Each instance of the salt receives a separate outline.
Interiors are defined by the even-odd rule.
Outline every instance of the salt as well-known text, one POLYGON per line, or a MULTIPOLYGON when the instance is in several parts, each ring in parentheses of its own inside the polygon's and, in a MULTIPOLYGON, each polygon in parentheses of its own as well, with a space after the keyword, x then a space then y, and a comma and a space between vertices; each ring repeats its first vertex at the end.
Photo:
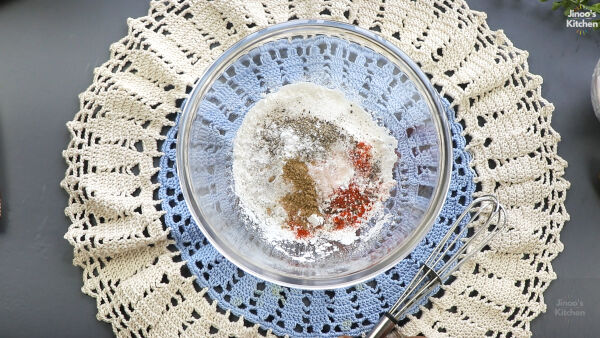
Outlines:
POLYGON ((308 217, 308 222, 312 224, 314 227, 319 226, 323 224, 324 222, 324 218, 315 214, 312 214, 312 215, 308 217))
POLYGON ((339 188, 347 188, 350 181, 354 175, 355 171, 352 165, 349 165, 349 160, 347 155, 341 152, 334 152, 332 157, 320 163, 310 164, 308 166, 310 175, 314 178, 319 193, 322 199, 325 199, 332 194, 339 188))

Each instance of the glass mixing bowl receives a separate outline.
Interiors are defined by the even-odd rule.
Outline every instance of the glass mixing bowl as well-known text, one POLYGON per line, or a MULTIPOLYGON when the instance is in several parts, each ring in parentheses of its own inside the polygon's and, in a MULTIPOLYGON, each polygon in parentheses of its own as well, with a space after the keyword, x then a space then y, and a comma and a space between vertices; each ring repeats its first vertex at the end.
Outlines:
MULTIPOLYGON (((396 264, 410 253, 431 228, 445 200, 450 180, 452 149, 447 119, 439 97, 417 65, 396 47, 376 34, 351 25, 329 21, 297 20, 272 26, 252 34, 233 45, 207 69, 190 94, 183 108, 177 142, 177 167, 185 200, 194 219, 212 245, 228 259, 243 270, 268 281, 287 286, 308 289, 336 288, 355 284, 373 277, 396 264), (285 243, 285 252, 276 249, 244 214, 235 193, 232 173, 233 157, 233 141, 247 111, 267 93, 278 91, 281 86, 300 81, 309 82, 341 91, 349 99, 363 106, 378 124, 385 126, 398 141, 399 160, 393 174, 397 184, 384 206, 388 222, 375 235, 360 239, 349 245, 330 243, 334 249, 325 255, 315 253, 321 249, 302 244, 285 243)), ((364 226, 371 228, 373 221, 364 226)))

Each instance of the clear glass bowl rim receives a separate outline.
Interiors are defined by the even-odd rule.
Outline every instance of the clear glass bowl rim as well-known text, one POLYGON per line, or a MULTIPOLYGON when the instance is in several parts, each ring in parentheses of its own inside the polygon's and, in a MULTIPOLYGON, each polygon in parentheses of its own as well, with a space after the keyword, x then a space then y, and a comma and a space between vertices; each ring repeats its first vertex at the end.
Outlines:
POLYGON ((244 271, 264 280, 285 286, 304 289, 330 289, 354 285, 372 278, 394 266, 411 252, 431 229, 445 201, 449 187, 453 157, 451 136, 447 118, 438 93, 418 66, 401 50, 377 34, 353 25, 335 21, 323 20, 294 20, 273 25, 248 35, 230 47, 207 68, 201 78, 197 81, 184 104, 179 124, 179 130, 177 138, 176 165, 184 198, 192 216, 207 239, 222 255, 244 271), (330 35, 342 37, 349 35, 364 41, 366 46, 389 59, 408 76, 423 96, 429 107, 439 137, 438 152, 440 156, 437 183, 428 207, 420 223, 401 245, 384 259, 364 269, 333 277, 309 279, 281 274, 267 270, 249 260, 224 242, 206 220, 193 194, 193 183, 190 174, 191 170, 188 159, 188 145, 190 140, 191 128, 199 104, 212 84, 232 63, 249 50, 270 41, 282 38, 278 35, 296 32, 330 35))

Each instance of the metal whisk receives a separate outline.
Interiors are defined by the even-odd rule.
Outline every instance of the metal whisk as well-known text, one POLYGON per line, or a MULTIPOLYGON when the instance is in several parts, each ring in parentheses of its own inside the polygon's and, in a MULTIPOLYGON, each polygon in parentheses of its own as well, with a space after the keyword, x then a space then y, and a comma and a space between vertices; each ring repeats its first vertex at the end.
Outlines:
MULTIPOLYGON (((506 212, 495 196, 485 195, 474 200, 457 219, 417 273, 398 300, 380 320, 367 337, 384 337, 393 332, 396 328, 399 320, 404 316, 406 311, 411 308, 427 295, 439 284, 443 284, 449 276, 476 253, 480 251, 497 233, 503 230, 506 223, 506 212), (451 241, 452 234, 456 232, 458 227, 468 215, 472 215, 469 222, 451 241), (452 256, 448 254, 462 243, 452 256)), ((399 332, 394 332, 396 337, 407 337, 399 332)))

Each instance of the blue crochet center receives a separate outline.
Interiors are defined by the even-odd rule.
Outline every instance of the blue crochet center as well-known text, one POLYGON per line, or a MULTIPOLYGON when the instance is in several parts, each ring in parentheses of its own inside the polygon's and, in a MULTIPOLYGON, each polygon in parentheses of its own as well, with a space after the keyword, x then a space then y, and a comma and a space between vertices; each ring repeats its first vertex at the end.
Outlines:
MULTIPOLYGON (((370 281, 346 288, 320 291, 311 291, 288 288, 264 281, 242 271, 226 259, 209 244, 192 218, 183 197, 175 167, 177 124, 169 130, 162 148, 164 154, 161 159, 158 179, 160 184, 159 195, 165 215, 164 219, 188 268, 196 277, 196 281, 201 288, 207 288, 209 297, 218 301, 220 308, 227 310, 279 335, 302 336, 325 336, 358 335, 370 329, 401 294, 419 268, 455 220, 471 201, 474 188, 473 173, 469 166, 470 158, 466 150, 461 126, 454 121, 454 114, 447 101, 443 100, 452 134, 454 160, 450 188, 444 205, 433 228, 412 253, 394 267, 370 281)), ((262 61, 263 73, 272 75, 267 81, 278 81, 281 85, 307 79, 302 76, 303 67, 294 67, 293 60, 287 59, 286 73, 281 72, 281 65, 273 61, 272 49, 267 46, 255 52, 262 61)), ((312 53, 304 63, 315 65, 322 64, 325 58, 335 58, 337 54, 312 53)), ((353 47, 355 58, 374 57, 372 50, 353 47)), ((365 110, 377 105, 370 101, 378 99, 363 94, 365 110)), ((327 38, 316 36, 316 41, 306 40, 295 42, 315 46, 327 38)), ((427 113, 413 111, 427 108, 423 105, 415 104, 412 109, 415 116, 427 113)), ((368 74, 362 69, 350 74, 361 73, 368 74)), ((419 307, 414 307, 409 313, 417 312, 419 307)), ((362 80, 353 82, 362 84, 362 80)), ((246 83, 248 87, 255 83, 246 83)), ((252 107, 243 107, 246 111, 252 107)))

